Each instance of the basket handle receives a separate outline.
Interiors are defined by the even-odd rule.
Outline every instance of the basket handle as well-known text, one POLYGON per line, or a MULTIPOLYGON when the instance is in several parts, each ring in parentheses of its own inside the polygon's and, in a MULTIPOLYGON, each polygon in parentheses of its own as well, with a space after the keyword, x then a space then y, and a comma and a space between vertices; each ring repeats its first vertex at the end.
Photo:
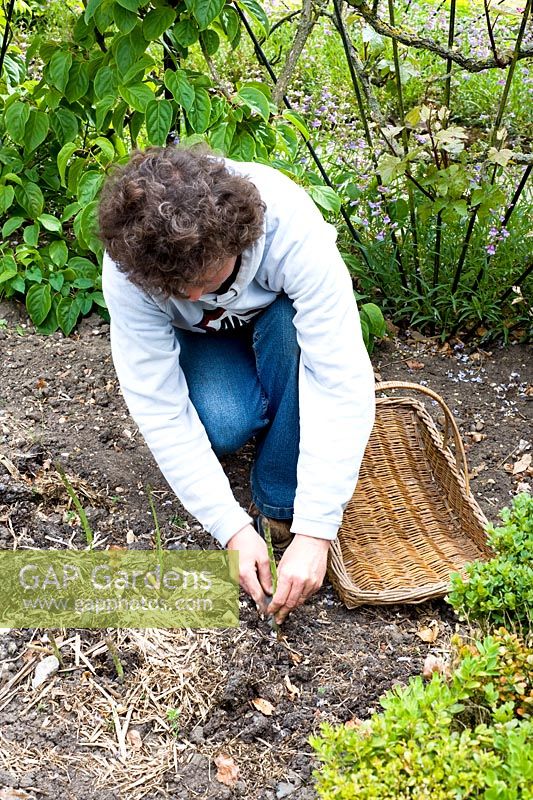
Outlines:
POLYGON ((443 439, 443 447, 447 448, 450 429, 452 430, 455 444, 455 457, 458 468, 461 461, 464 479, 467 493, 470 493, 470 488, 468 468, 466 456, 460 433, 453 415, 451 411, 442 398, 434 391, 424 386, 415 383, 399 381, 385 381, 376 383, 375 390, 377 392, 395 389, 406 389, 423 393, 438 402, 444 413, 445 421, 445 427, 443 439))

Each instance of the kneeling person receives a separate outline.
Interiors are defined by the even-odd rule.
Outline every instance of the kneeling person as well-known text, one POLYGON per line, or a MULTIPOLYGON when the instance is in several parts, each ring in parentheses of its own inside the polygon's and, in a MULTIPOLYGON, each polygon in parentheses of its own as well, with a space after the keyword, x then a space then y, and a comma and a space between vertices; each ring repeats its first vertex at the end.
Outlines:
POLYGON ((232 162, 202 150, 167 147, 134 152, 128 164, 117 168, 104 186, 100 207, 100 232, 104 243, 103 290, 111 317, 111 346, 116 371, 127 406, 168 482, 184 506, 225 547, 239 551, 240 584, 262 609, 272 589, 266 543, 253 527, 251 517, 236 501, 217 456, 233 452, 255 436, 256 450, 251 476, 253 503, 279 536, 293 537, 278 566, 278 589, 267 610, 281 620, 323 584, 329 547, 340 526, 343 510, 353 492, 374 416, 374 377, 362 338, 350 277, 335 245, 336 230, 326 222, 306 192, 277 170, 261 164, 232 162))

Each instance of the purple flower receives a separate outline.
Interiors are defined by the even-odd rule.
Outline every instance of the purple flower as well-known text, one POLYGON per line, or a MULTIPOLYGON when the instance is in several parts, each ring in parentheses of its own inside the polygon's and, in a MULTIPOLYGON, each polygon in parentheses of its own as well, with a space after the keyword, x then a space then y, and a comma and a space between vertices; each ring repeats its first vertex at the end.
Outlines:
POLYGON ((376 236, 376 240, 379 241, 383 241, 385 237, 385 231, 381 230, 376 236))
POLYGON ((495 254, 496 249, 494 244, 491 244, 486 247, 486 249, 487 253, 492 256, 493 255, 495 254))

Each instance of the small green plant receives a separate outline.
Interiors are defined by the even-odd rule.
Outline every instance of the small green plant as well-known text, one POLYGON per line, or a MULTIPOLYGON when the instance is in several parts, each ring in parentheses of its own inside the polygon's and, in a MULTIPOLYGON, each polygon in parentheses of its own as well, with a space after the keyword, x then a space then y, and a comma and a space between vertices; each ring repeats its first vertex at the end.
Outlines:
POLYGON ((479 622, 483 627, 502 626, 524 632, 530 629, 533 616, 533 496, 523 493, 514 498, 511 508, 504 508, 501 513, 503 525, 499 527, 488 526, 489 542, 496 555, 487 562, 474 562, 466 566, 466 579, 456 574, 452 578, 452 589, 447 600, 461 616, 479 622))
POLYGON ((368 352, 371 354, 374 348, 375 339, 382 338, 386 335, 386 329, 384 317, 379 307, 373 303, 365 303, 360 308, 360 320, 363 339, 368 352))
POLYGON ((481 641, 467 642, 458 636, 451 640, 460 662, 452 678, 470 691, 470 702, 474 704, 476 712, 483 708, 489 710, 503 704, 511 704, 517 717, 524 718, 533 716, 533 644, 501 628, 481 641))
POLYGON ((171 733, 175 737, 179 736, 180 728, 180 712, 178 709, 170 707, 166 712, 167 721, 169 725, 171 733))
POLYGON ((124 681, 124 670, 117 647, 111 638, 106 636, 105 641, 107 647, 114 666, 116 671, 117 677, 118 682, 122 684, 124 681))
POLYGON ((82 527, 85 534, 88 548, 91 549, 94 542, 94 536, 86 514, 84 509, 72 485, 68 479, 61 465, 56 462, 56 469, 60 476, 70 498, 75 507, 82 527))
MULTIPOLYGON (((419 676, 412 678, 407 686, 388 692, 380 701, 383 711, 355 728, 322 726, 320 736, 311 737, 311 743, 322 763, 320 771, 315 773, 318 796, 324 800, 425 800, 454 800, 458 798, 483 798, 487 800, 530 800, 533 777, 533 723, 528 720, 519 721, 514 718, 510 703, 495 707, 489 714, 489 724, 481 723, 471 728, 464 725, 461 716, 475 680, 473 667, 470 663, 470 688, 465 688, 458 679, 449 681, 442 675, 435 674, 427 685, 419 676)), ((487 666, 477 659, 477 671, 482 672, 487 666)))

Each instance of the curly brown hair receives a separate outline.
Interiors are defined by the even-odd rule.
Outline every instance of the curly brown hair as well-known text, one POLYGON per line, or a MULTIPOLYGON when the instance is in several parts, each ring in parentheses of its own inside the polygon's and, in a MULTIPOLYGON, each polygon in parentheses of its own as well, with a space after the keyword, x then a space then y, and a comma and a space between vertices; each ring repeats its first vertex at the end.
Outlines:
POLYGON ((245 178, 231 173, 222 161, 205 148, 183 148, 168 146, 134 151, 128 163, 115 169, 106 182, 101 195, 99 211, 100 236, 109 255, 134 284, 146 291, 185 296, 187 286, 202 283, 206 275, 228 258, 236 256, 262 235, 265 206, 255 185, 245 178))

